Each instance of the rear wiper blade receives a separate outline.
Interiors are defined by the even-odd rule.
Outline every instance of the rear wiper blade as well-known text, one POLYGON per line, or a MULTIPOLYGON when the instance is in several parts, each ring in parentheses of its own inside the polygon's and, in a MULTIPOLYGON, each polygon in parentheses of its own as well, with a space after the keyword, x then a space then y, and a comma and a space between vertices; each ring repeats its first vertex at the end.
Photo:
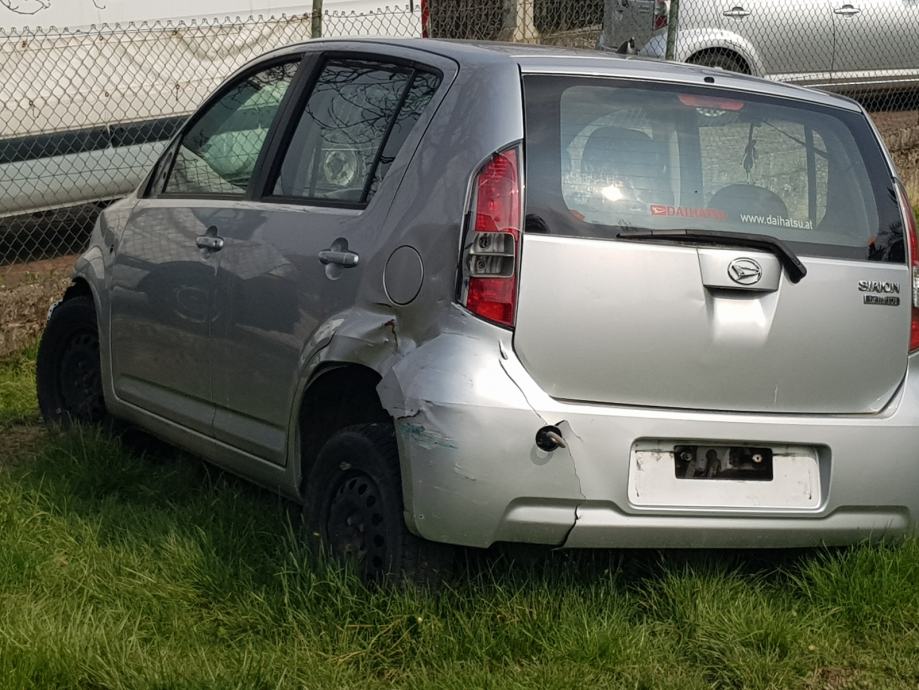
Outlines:
POLYGON ((791 283, 797 283, 807 275, 807 268, 786 243, 779 239, 768 235, 736 232, 695 229, 623 229, 617 234, 617 238, 627 240, 653 240, 681 242, 696 242, 720 245, 729 245, 761 249, 773 253, 785 269, 791 283))

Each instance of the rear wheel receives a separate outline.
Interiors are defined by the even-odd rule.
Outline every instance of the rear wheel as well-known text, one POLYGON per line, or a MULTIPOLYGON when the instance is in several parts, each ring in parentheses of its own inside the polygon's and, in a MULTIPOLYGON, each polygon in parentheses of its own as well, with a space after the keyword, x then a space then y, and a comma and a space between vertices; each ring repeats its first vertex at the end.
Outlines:
POLYGON ((303 519, 311 541, 317 541, 324 552, 333 558, 353 566, 365 582, 395 581, 434 586, 447 576, 452 568, 453 547, 424 540, 410 533, 405 525, 398 452, 392 427, 387 424, 365 424, 346 428, 334 434, 321 449, 309 479, 303 519))
POLYGON ((38 400, 41 413, 47 423, 65 425, 73 423, 98 424, 106 419, 106 411, 102 388, 98 330, 93 300, 88 296, 79 296, 67 300, 57 306, 51 314, 42 337, 38 352, 36 374, 38 400))

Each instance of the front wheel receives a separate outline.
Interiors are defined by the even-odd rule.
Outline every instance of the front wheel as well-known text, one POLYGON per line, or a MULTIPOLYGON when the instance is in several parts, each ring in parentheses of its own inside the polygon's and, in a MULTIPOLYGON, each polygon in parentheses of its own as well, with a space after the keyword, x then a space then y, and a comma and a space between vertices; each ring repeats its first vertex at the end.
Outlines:
POLYGON ((95 310, 91 296, 78 296, 62 302, 51 313, 39 346, 36 369, 36 380, 39 408, 46 423, 65 426, 73 423, 96 424, 105 421, 106 413, 101 380, 101 365, 98 330, 95 310))
POLYGON ((365 582, 395 581, 434 586, 448 574, 452 566, 453 547, 428 541, 410 533, 405 525, 398 452, 392 427, 387 424, 365 424, 346 428, 334 434, 321 449, 309 478, 303 520, 310 539, 317 540, 324 552, 337 560, 352 564, 365 582))

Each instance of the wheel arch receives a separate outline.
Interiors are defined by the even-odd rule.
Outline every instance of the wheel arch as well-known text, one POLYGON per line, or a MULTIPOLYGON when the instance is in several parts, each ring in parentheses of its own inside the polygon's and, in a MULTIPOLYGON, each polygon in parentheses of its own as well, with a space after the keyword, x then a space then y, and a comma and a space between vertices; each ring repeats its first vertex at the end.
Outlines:
POLYGON ((683 62, 690 62, 692 58, 705 52, 712 52, 732 55, 741 60, 748 68, 750 75, 764 77, 764 64, 756 46, 742 36, 732 31, 714 28, 689 28, 680 31, 677 42, 676 59, 683 62))
POLYGON ((337 431, 345 427, 365 423, 392 423, 392 418, 383 407, 376 389, 381 379, 380 374, 369 366, 348 362, 327 362, 316 371, 305 387, 297 409, 296 423, 298 432, 296 448, 298 483, 299 490, 302 494, 318 453, 326 441, 337 431))
POLYGON ((89 298, 92 303, 94 309, 100 341, 100 346, 105 346, 104 339, 106 332, 101 318, 102 314, 102 307, 101 296, 93 285, 91 280, 79 274, 75 274, 71 280, 70 284, 65 290, 60 300, 61 303, 78 298, 89 298))
POLYGON ((751 64, 749 59, 736 49, 732 47, 710 47, 698 50, 688 57, 687 62, 694 64, 699 64, 698 60, 707 56, 726 56, 736 61, 743 69, 742 73, 749 75, 753 73, 751 64))
POLYGON ((88 280, 81 276, 75 276, 68 287, 65 291, 63 296, 62 301, 66 301, 81 296, 87 296, 92 298, 95 304, 97 304, 97 300, 88 280))
MULTIPOLYGON (((89 249, 77 259, 70 286, 65 290, 62 301, 84 296, 91 298, 94 307, 99 337, 103 390, 108 405, 113 414, 118 401, 114 388, 109 317, 109 286, 106 278, 109 267, 106 262, 105 255, 97 241, 92 241, 89 249)), ((97 225, 97 231, 102 221, 102 215, 97 225)))

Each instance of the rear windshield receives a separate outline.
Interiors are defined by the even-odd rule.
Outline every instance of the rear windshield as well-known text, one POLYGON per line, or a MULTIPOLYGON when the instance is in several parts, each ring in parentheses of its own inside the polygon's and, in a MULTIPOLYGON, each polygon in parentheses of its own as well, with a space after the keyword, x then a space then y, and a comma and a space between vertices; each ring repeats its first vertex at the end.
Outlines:
POLYGON ((802 102, 715 89, 592 78, 533 76, 526 78, 527 231, 611 239, 621 230, 678 228, 720 230, 768 235, 788 242, 801 254, 892 262, 905 262, 902 224, 890 172, 870 126, 860 113, 802 102))

